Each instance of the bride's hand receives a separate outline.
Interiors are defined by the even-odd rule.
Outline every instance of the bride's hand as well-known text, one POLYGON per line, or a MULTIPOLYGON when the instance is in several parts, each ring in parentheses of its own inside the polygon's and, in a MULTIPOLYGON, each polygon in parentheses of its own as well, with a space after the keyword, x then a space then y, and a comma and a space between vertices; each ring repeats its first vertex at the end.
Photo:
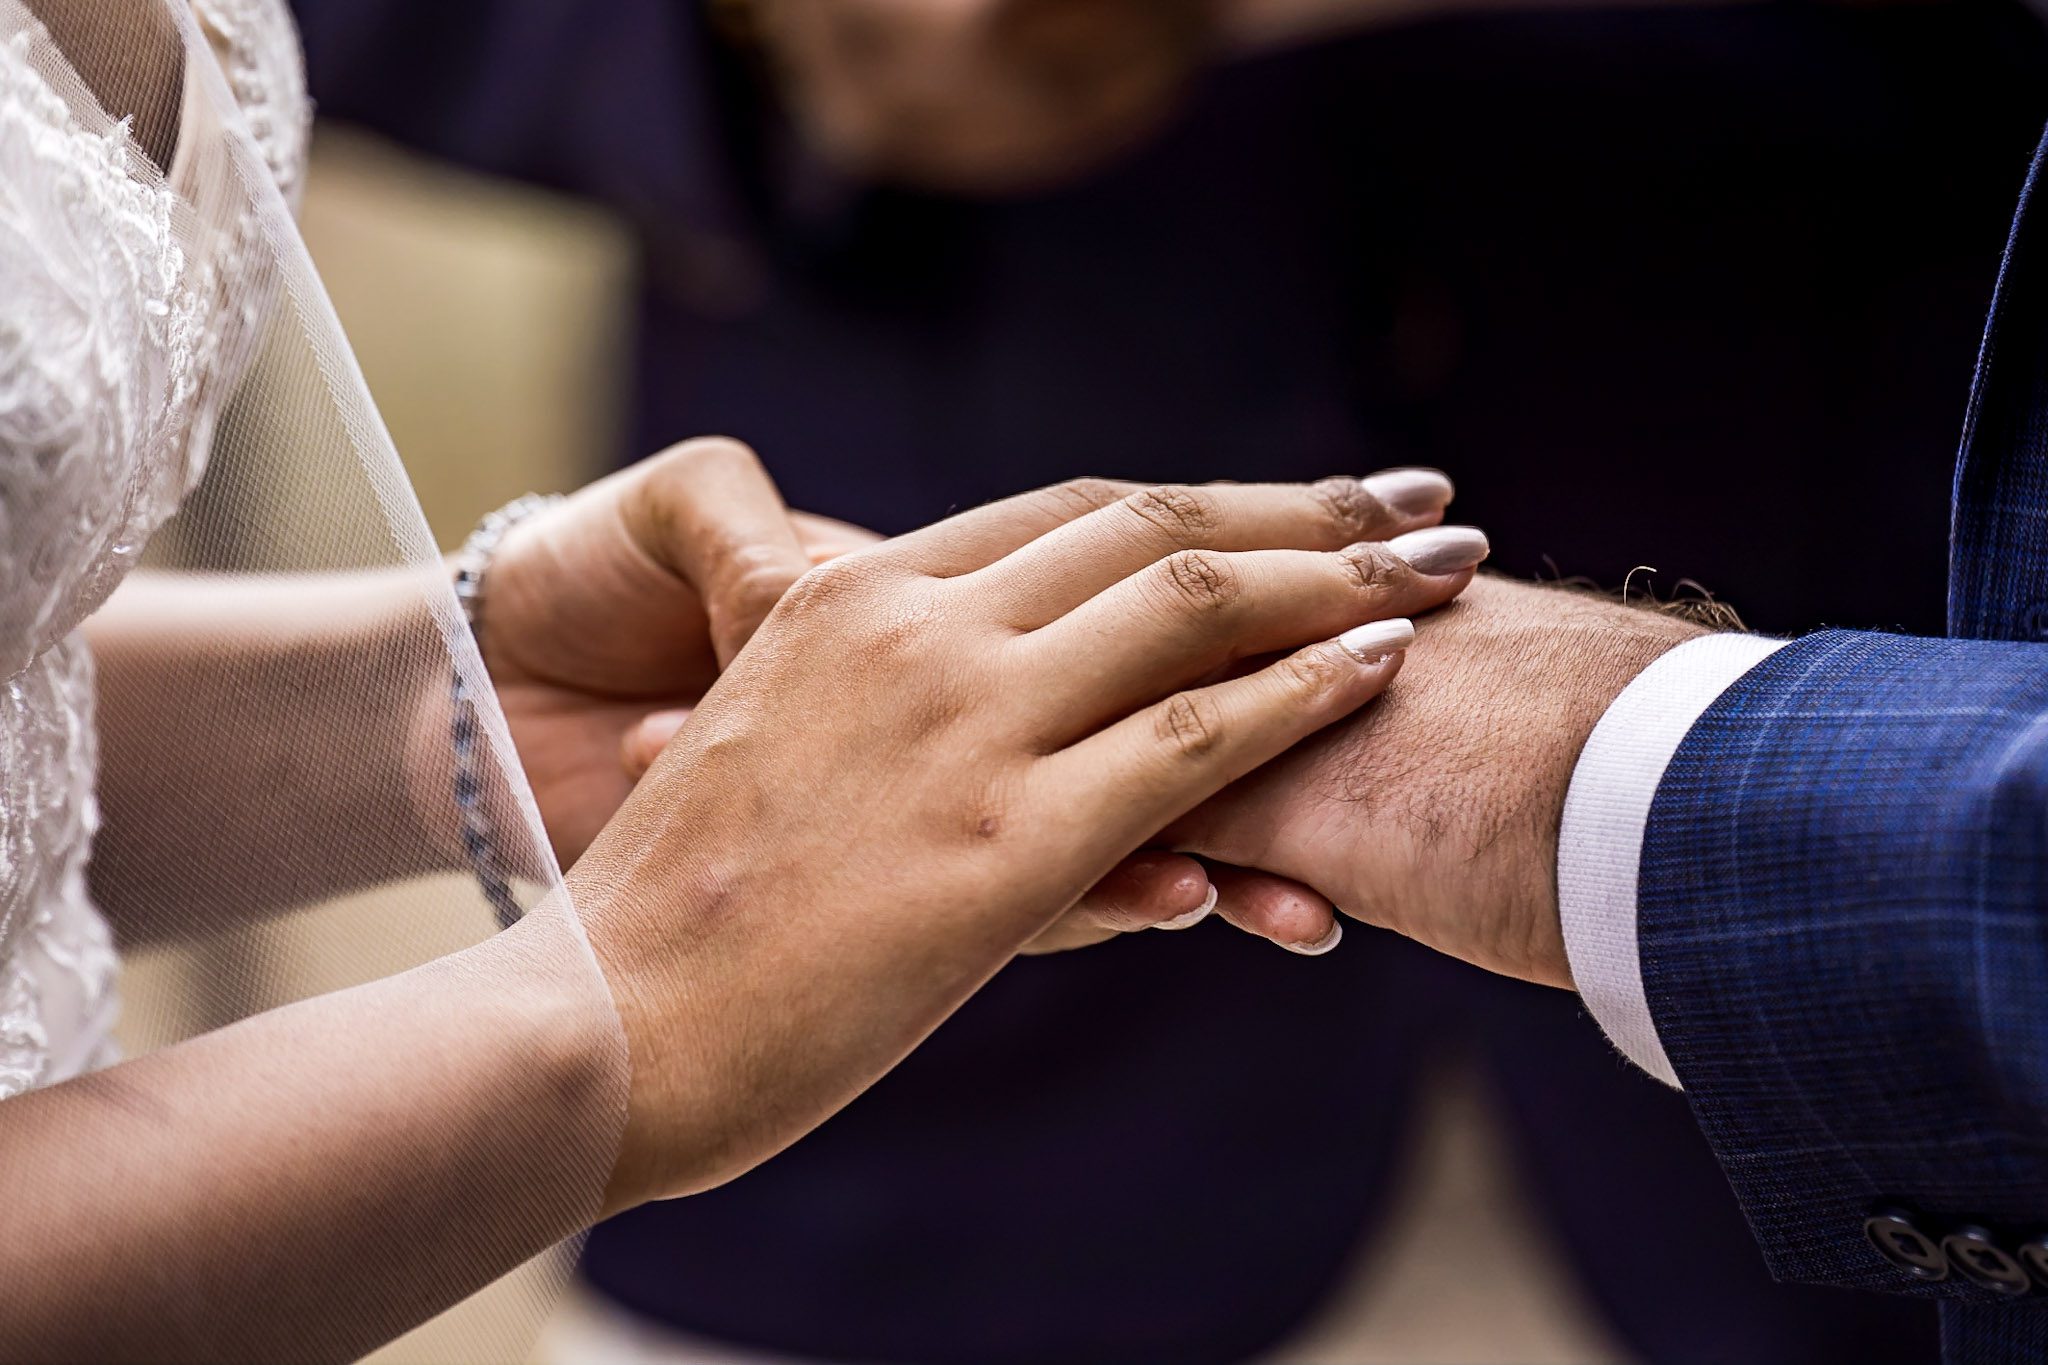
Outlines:
POLYGON ((815 564, 879 540, 874 534, 847 524, 788 511, 751 450, 734 440, 707 438, 684 443, 578 491, 565 504, 519 525, 499 548, 487 580, 483 648, 521 759, 558 857, 572 864, 624 800, 636 776, 660 745, 645 736, 673 731, 676 709, 694 705, 793 582, 815 564))
POLYGON ((1114 484, 1071 484, 993 505, 810 571, 783 600, 570 875, 571 891, 617 998, 633 1053, 633 1095, 612 1206, 689 1192, 727 1179, 778 1150, 867 1086, 1149 836, 1226 784, 1378 694, 1398 668, 1407 625, 1385 619, 1438 606, 1469 582, 1469 568, 1427 576, 1376 543, 1389 512, 1354 479, 1314 485, 1154 489, 1127 496, 1114 484), (1287 649, 1279 661, 1215 683, 1234 662, 1287 649))
MULTIPOLYGON (((789 586, 815 564, 880 542, 874 532, 829 519, 789 511, 754 452, 730 438, 703 438, 681 444, 581 490, 562 506, 517 527, 499 550, 488 581, 484 651, 525 771, 558 856, 566 866, 581 855, 726 663, 730 662, 789 586)), ((1067 950, 1150 927, 1186 928, 1218 904, 1210 874, 1194 858, 1148 849, 1126 859, 1025 950, 1034 953, 1067 950)), ((1292 885, 1233 868, 1221 913, 1239 927, 1299 952, 1328 940, 1329 911, 1292 885)), ((1434 523, 1450 493, 1447 482, 1411 471, 1393 471, 1369 479, 1354 533, 1374 539, 1434 523)), ((1101 483, 1102 497, 1138 491, 1138 486, 1101 483)))

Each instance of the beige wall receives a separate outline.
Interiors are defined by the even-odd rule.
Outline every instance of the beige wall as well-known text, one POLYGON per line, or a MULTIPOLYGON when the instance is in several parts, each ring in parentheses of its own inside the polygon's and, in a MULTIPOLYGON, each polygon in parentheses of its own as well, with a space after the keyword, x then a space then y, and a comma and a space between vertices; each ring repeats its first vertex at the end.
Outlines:
POLYGON ((459 542, 480 515, 525 491, 570 489, 600 470, 617 448, 625 370, 624 334, 632 265, 627 238, 604 215, 577 203, 423 164, 358 135, 322 126, 302 219, 304 233, 437 536, 445 547, 459 542))

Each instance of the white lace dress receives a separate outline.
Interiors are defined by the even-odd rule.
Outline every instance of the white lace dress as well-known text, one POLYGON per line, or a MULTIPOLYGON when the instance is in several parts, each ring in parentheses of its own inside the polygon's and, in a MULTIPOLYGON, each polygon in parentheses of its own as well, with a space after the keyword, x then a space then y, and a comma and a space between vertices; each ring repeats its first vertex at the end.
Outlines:
MULTIPOLYGON (((148 536, 172 513, 200 476, 218 411, 248 357, 228 309, 249 306, 237 274, 251 263, 250 238, 185 203, 187 171, 177 159, 159 180, 127 134, 65 82, 51 78, 53 47, 17 0, 0 0, 0 1099, 111 1061, 117 963, 108 929, 90 901, 84 873, 96 820, 93 664, 77 627, 133 567, 148 536)), ((283 0, 192 0, 268 168, 290 195, 302 176, 310 116, 296 36, 283 0)), ((189 144, 204 109, 188 72, 180 146, 189 144)))

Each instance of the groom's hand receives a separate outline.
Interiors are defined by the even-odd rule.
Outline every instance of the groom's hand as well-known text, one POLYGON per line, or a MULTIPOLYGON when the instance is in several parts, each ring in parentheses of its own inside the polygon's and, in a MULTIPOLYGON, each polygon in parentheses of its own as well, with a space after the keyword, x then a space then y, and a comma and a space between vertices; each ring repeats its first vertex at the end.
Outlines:
POLYGON ((1397 684, 1375 704, 1226 790, 1170 831, 1170 843, 1216 860, 1297 879, 1351 915, 1495 971, 1559 986, 1571 985, 1557 907, 1557 843, 1565 796, 1580 751, 1609 703, 1655 658, 1703 629, 1675 617, 1578 592, 1487 577, 1475 582, 1459 601, 1417 624, 1419 639, 1397 684))

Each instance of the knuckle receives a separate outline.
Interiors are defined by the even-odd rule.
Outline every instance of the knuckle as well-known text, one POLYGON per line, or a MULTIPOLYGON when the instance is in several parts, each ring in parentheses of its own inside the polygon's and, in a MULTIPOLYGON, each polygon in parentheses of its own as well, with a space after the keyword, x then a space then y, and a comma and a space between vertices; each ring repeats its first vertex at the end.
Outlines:
POLYGON ((670 447, 655 458, 663 466, 685 471, 709 466, 734 465, 760 467, 761 461, 751 446, 735 438, 719 435, 694 437, 670 447))
POLYGON ((713 470, 750 466, 764 479, 768 476, 751 448, 729 437, 700 437, 671 446, 636 465, 629 475, 626 517, 657 546, 679 545, 686 536, 703 534, 702 523, 718 526, 707 499, 713 470))
POLYGON ((1337 661, 1326 649, 1312 649, 1289 656, 1278 664, 1282 679, 1291 693, 1303 698, 1316 696, 1332 689, 1339 681, 1342 671, 1337 661))
POLYGON ((1124 503, 1134 515, 1162 531, 1172 543, 1186 545, 1197 544, 1218 530, 1222 517, 1220 504, 1213 494, 1180 485, 1161 485, 1130 493, 1124 503))
POLYGON ((868 571, 859 564, 856 557, 845 557, 814 567, 797 579, 780 597, 784 610, 808 614, 827 610, 838 611, 851 599, 862 594, 868 579, 868 571))
POLYGON ((1113 504, 1126 495, 1128 488, 1112 480, 1095 477, 1080 477, 1047 487, 1040 495, 1051 503, 1055 511, 1066 518, 1071 519, 1113 504))
POLYGON ((1354 536, 1367 529, 1381 524, 1387 517, 1387 507, 1365 489, 1360 479, 1332 476, 1310 486, 1310 494, 1336 534, 1341 537, 1354 536))
POLYGON ((685 509, 689 476, 680 466, 658 462, 648 473, 647 481, 635 487, 636 496, 629 499, 622 514, 631 532, 650 548, 662 562, 674 568, 674 554, 669 548, 682 542, 689 529, 685 509))
POLYGON ((1406 573, 1406 565, 1384 542, 1366 542, 1350 546, 1338 553, 1345 572, 1357 589, 1370 594, 1384 594, 1393 588, 1406 573))
POLYGON ((1242 594, 1242 576, 1225 555, 1209 551, 1189 550, 1176 553, 1161 561, 1161 574, 1174 593, 1176 602, 1200 612, 1217 612, 1230 607, 1242 594))
POLYGON ((1222 718, 1213 700, 1197 694, 1184 693, 1175 696, 1162 708, 1157 724, 1157 737, 1174 755, 1190 759, 1203 757, 1213 751, 1222 740, 1222 718))

